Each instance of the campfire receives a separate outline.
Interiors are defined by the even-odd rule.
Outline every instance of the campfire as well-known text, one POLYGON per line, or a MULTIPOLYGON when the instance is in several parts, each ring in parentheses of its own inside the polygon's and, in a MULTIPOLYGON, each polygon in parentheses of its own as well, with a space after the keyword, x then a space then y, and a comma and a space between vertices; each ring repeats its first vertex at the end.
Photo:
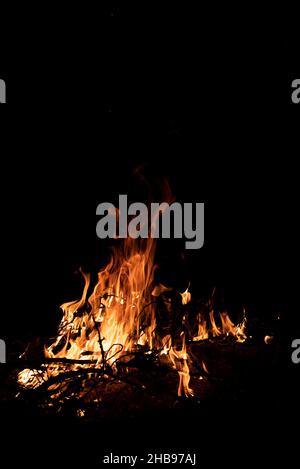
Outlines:
MULTIPOLYGON (((84 286, 80 300, 66 303, 61 306, 62 316, 57 335, 44 344, 43 356, 38 361, 19 372, 17 379, 20 391, 43 393, 44 404, 50 407, 58 403, 63 404, 71 399, 84 403, 100 403, 105 393, 113 394, 124 387, 137 389, 145 394, 153 384, 149 378, 149 370, 157 376, 170 376, 171 385, 163 390, 181 398, 196 398, 199 394, 199 386, 209 375, 209 369, 202 356, 201 343, 241 343, 247 340, 246 329, 246 315, 243 311, 240 324, 234 325, 226 311, 216 307, 213 293, 208 301, 193 301, 189 285, 184 292, 177 292, 170 287, 155 282, 155 253, 156 241, 152 239, 132 239, 128 238, 114 250, 107 266, 98 273, 98 280, 92 291, 90 276, 82 271, 84 286)), ((32 363, 30 355, 26 350, 21 357, 25 362, 32 363)), ((84 410, 79 410, 79 416, 84 415, 84 410)))

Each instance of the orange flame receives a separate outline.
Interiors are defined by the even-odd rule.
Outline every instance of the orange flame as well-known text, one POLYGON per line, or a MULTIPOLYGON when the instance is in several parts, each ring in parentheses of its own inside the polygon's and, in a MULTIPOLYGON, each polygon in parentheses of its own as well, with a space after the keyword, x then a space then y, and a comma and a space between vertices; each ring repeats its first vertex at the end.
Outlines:
POLYGON ((193 392, 189 385, 190 381, 190 375, 188 363, 188 356, 186 346, 185 334, 182 332, 182 346, 181 350, 176 350, 175 348, 171 347, 169 354, 171 360, 174 368, 178 369, 179 379, 178 392, 178 396, 187 396, 185 397, 193 396, 193 392))
POLYGON ((87 299, 90 277, 84 273, 85 284, 83 294, 79 301, 66 303, 61 306, 63 313, 59 334, 56 340, 46 351, 46 357, 51 358, 66 358, 76 360, 85 359, 88 352, 90 360, 95 359, 100 367, 105 359, 111 365, 114 358, 123 352, 129 352, 135 349, 140 342, 152 349, 156 324, 154 303, 151 299, 151 289, 155 267, 154 262, 154 243, 150 241, 141 250, 129 239, 122 255, 114 255, 106 267, 98 275, 98 281, 91 296, 87 299))
POLYGON ((193 337, 193 341, 199 341, 208 339, 210 336, 215 337, 224 336, 222 335, 228 336, 230 335, 234 337, 238 343, 243 343, 247 339, 246 330, 247 320, 245 310, 243 313, 243 319, 240 324, 236 325, 232 322, 227 312, 220 313, 221 324, 221 328, 217 326, 215 319, 214 311, 212 308, 209 313, 209 325, 207 325, 207 321, 203 318, 203 316, 200 312, 197 317, 198 323, 198 329, 197 334, 193 337))
POLYGON ((180 293, 180 294, 182 298, 182 304, 184 305, 188 304, 191 300, 191 293, 189 291, 189 284, 187 288, 183 293, 180 293))
POLYGON ((247 338, 245 331, 246 327, 246 317, 244 312, 244 318, 241 324, 238 324, 236 327, 234 324, 230 319, 227 312, 224 312, 220 314, 222 325, 223 330, 223 334, 230 335, 230 334, 236 338, 237 342, 241 343, 245 341, 247 338))
POLYGON ((198 321, 198 330, 197 335, 193 337, 194 342, 195 341, 199 341, 203 340, 208 339, 209 335, 207 325, 207 321, 205 321, 202 317, 201 313, 199 313, 197 317, 198 321))

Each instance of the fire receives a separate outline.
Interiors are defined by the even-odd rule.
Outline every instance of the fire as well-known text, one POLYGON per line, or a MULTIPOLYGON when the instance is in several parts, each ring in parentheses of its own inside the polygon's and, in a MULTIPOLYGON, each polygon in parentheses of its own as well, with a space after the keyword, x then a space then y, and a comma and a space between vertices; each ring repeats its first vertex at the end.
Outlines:
MULTIPOLYGON (((63 314, 56 340, 49 346, 45 348, 45 359, 58 361, 43 367, 43 371, 26 369, 19 373, 18 380, 20 385, 29 388, 35 388, 52 377, 68 371, 75 371, 84 368, 99 369, 116 371, 116 364, 118 359, 129 356, 142 347, 145 354, 157 349, 167 356, 170 364, 174 366, 174 356, 177 364, 179 377, 179 387, 178 394, 190 395, 188 357, 184 338, 180 352, 172 348, 172 340, 170 335, 160 337, 156 331, 156 300, 159 295, 170 290, 162 285, 154 286, 154 275, 156 267, 154 263, 155 243, 152 239, 135 241, 128 239, 119 250, 115 250, 108 265, 98 273, 98 281, 91 295, 87 297, 90 286, 90 275, 83 273, 84 287, 80 300, 64 303, 61 307, 63 314)), ((186 291, 183 295, 184 304, 191 300, 190 292, 186 291)))
POLYGON ((246 316, 244 311, 244 317, 242 323, 235 326, 231 320, 230 319, 227 312, 224 312, 220 314, 223 330, 223 334, 230 335, 230 334, 235 337, 236 337, 237 342, 241 342, 240 343, 244 342, 247 338, 245 331, 246 327, 246 316))
POLYGON ((180 294, 182 298, 182 304, 184 305, 188 304, 191 300, 191 294, 188 289, 189 289, 189 285, 186 290, 182 293, 180 293, 180 294))
POLYGON ((19 373, 18 377, 18 381, 20 385, 25 386, 30 389, 34 389, 38 387, 43 383, 45 378, 38 370, 24 369, 23 371, 19 373))
POLYGON ((232 336, 239 343, 243 343, 247 339, 246 330, 247 320, 245 310, 243 313, 243 321, 236 326, 231 320, 227 312, 225 311, 220 313, 219 315, 221 323, 221 327, 217 326, 215 318, 215 313, 213 309, 211 309, 208 316, 208 321, 206 321, 201 313, 197 314, 198 325, 198 329, 197 334, 193 337, 193 341, 200 341, 208 339, 212 336, 212 337, 227 336, 232 336))
POLYGON ((197 316, 198 324, 198 330, 197 335, 193 337, 194 342, 195 341, 199 341, 204 340, 209 338, 209 335, 207 325, 207 321, 204 320, 200 312, 197 316))
POLYGON ((185 335, 186 334, 182 333, 182 346, 181 350, 177 350, 171 346, 170 353, 170 358, 172 362, 174 368, 178 370, 179 377, 178 396, 184 396, 186 397, 193 396, 193 392, 189 385, 190 381, 190 375, 188 363, 188 356, 186 346, 186 342, 185 335))
MULTIPOLYGON (((59 385, 55 378, 64 379, 66 383, 71 375, 77 372, 82 373, 86 380, 94 373, 106 379, 118 379, 120 362, 128 374, 127 364, 138 354, 153 356, 162 363, 177 371, 179 380, 177 392, 178 396, 192 397, 193 393, 190 370, 192 360, 188 348, 189 344, 215 337, 231 335, 238 342, 246 341, 246 316, 241 324, 235 326, 225 311, 221 313, 219 327, 216 323, 214 310, 212 305, 206 317, 202 312, 197 315, 197 331, 189 326, 190 305, 192 297, 188 287, 181 295, 181 314, 175 311, 170 299, 165 301, 166 307, 165 315, 182 318, 174 334, 172 328, 158 328, 158 299, 173 290, 160 284, 155 285, 154 276, 156 270, 155 259, 155 240, 150 238, 134 240, 129 238, 119 248, 114 250, 108 265, 98 272, 98 280, 90 295, 91 282, 90 275, 82 272, 84 283, 83 293, 79 300, 65 303, 61 306, 63 312, 56 339, 45 347, 45 362, 37 369, 25 369, 18 374, 18 384, 28 389, 34 389, 46 383, 52 398, 59 396, 59 385)), ((202 368, 206 371, 206 364, 202 361, 202 368)))
POLYGON ((90 281, 89 275, 84 274, 85 284, 82 297, 79 301, 62 304, 63 315, 57 339, 51 346, 46 349, 46 358, 64 358, 76 360, 82 360, 88 358, 96 361, 99 367, 105 363, 111 365, 121 353, 133 351, 139 343, 152 349, 154 345, 154 332, 156 327, 154 302, 151 296, 151 290, 155 268, 154 261, 154 244, 150 243, 144 248, 138 249, 134 242, 128 241, 122 254, 115 252, 110 262, 98 275, 98 281, 92 294, 87 298, 90 281))

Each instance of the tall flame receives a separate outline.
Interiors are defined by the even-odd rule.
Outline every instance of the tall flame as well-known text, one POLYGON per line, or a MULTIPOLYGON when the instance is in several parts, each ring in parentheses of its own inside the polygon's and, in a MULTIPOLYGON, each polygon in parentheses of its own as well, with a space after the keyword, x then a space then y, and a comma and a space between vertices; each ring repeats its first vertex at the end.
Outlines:
POLYGON ((85 359, 88 352, 90 359, 96 359, 99 365, 105 361, 112 365, 113 358, 124 352, 129 352, 135 349, 140 340, 151 349, 153 345, 154 335, 156 324, 154 303, 151 297, 155 267, 154 262, 154 243, 149 241, 142 246, 128 239, 122 253, 115 251, 109 263, 98 275, 98 281, 91 296, 87 299, 87 292, 89 287, 90 279, 88 275, 84 274, 85 284, 83 294, 79 301, 66 303, 61 306, 63 313, 59 334, 56 340, 46 351, 46 357, 51 358, 59 358, 63 357, 75 360, 85 359))

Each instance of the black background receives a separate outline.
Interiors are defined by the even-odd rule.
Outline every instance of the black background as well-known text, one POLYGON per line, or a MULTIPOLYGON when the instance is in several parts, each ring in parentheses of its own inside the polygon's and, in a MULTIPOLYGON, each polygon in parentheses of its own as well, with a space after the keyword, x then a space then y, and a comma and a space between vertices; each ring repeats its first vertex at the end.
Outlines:
MULTIPOLYGON (((23 339, 54 333, 59 319, 58 305, 77 297, 82 285, 77 271, 80 266, 95 273, 107 259, 109 243, 98 240, 95 233, 97 204, 104 201, 117 202, 117 194, 128 193, 134 201, 145 196, 145 189, 133 173, 140 166, 155 190, 164 176, 169 178, 173 193, 180 202, 205 202, 205 246, 197 252, 186 252, 177 244, 160 243, 159 250, 162 278, 184 289, 190 280, 193 294, 207 295, 215 285, 222 290, 228 304, 235 310, 245 306, 264 317, 281 313, 287 343, 299 335, 298 296, 298 128, 300 106, 291 103, 291 81, 299 76, 297 29, 291 8, 283 11, 255 6, 201 6, 197 11, 191 6, 101 6, 101 11, 73 6, 66 9, 50 6, 47 11, 19 12, 1 43, 0 77, 7 81, 7 106, 1 108, 1 166, 3 291, 2 304, 1 336, 7 340, 9 351, 16 338, 23 339)), ((296 399, 288 407, 288 391, 277 409, 268 409, 266 417, 260 409, 255 416, 256 432, 263 422, 268 433, 279 441, 287 423, 280 413, 295 413, 296 399)), ((223 425, 229 425, 225 412, 220 419, 211 410, 213 418, 203 417, 210 431, 223 435, 223 425)), ((247 442, 254 438, 256 449, 259 439, 244 423, 247 442)), ((240 442, 233 418, 232 443, 240 442)), ((275 456, 274 448, 264 452, 266 458, 275 456)), ((152 436, 151 445, 157 447, 159 438, 152 436)))

